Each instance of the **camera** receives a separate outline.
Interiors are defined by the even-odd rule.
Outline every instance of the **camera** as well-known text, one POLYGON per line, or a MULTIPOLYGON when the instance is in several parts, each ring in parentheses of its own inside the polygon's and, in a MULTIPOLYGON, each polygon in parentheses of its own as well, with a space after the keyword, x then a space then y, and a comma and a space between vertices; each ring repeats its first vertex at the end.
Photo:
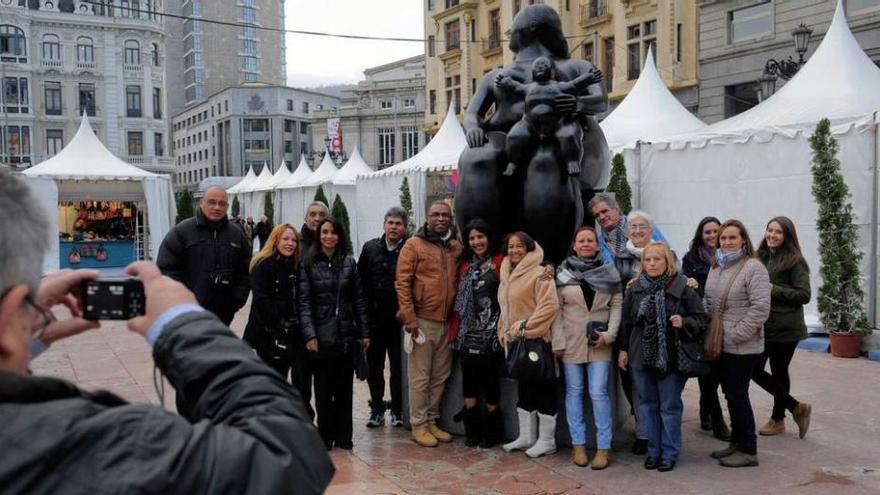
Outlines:
POLYGON ((593 321, 589 321, 586 326, 586 331, 588 339, 588 344, 593 347, 599 339, 599 334, 603 332, 607 331, 607 323, 603 322, 593 321))
POLYGON ((217 269, 209 273, 209 277, 211 281, 214 285, 221 286, 230 286, 232 282, 232 270, 226 269, 217 269))
POLYGON ((122 279, 118 280, 86 280, 81 283, 81 292, 83 312, 83 318, 89 320, 127 320, 145 314, 145 294, 142 282, 135 279, 122 279))

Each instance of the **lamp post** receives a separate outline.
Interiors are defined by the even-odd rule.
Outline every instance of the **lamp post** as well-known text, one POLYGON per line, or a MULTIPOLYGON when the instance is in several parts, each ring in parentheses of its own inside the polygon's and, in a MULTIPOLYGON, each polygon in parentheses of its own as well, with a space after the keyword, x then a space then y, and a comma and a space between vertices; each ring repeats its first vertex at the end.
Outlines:
POLYGON ((767 60, 764 67, 762 75, 756 81, 758 85, 757 91, 759 102, 772 96, 775 92, 777 79, 781 78, 787 81, 791 79, 800 69, 806 62, 804 56, 808 49, 810 38, 813 30, 809 28, 802 22, 798 27, 794 29, 791 33, 795 43, 795 50, 798 56, 797 62, 790 55, 787 59, 777 60, 772 58, 767 60))

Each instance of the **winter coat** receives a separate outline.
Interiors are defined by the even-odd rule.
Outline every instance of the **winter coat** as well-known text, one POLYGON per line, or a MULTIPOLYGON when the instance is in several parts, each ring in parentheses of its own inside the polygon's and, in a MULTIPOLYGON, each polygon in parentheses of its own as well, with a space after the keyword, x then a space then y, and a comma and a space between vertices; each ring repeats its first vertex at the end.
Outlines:
POLYGON ((366 302, 359 278, 355 261, 351 256, 342 257, 337 253, 331 260, 320 250, 313 260, 304 262, 300 272, 299 283, 300 291, 298 296, 303 343, 317 338, 318 346, 317 357, 328 357, 337 356, 347 352, 355 340, 369 338, 369 333, 366 302))
POLYGON ((803 308, 811 300, 811 292, 809 270, 806 262, 802 261, 790 269, 784 270, 779 269, 778 259, 768 251, 759 252, 760 259, 767 269, 772 286, 770 315, 764 325, 766 342, 795 342, 807 338, 807 333, 803 308))
POLYGON ((727 266, 723 269, 718 266, 713 266, 707 278, 704 300, 707 311, 711 314, 718 313, 722 293, 728 282, 742 263, 746 264, 733 283, 727 298, 723 318, 724 335, 723 352, 738 355, 761 354, 764 349, 764 324, 770 313, 771 288, 768 272, 762 263, 754 258, 747 258, 727 266))
MULTIPOLYGON (((677 339, 690 342, 700 341, 707 329, 708 316, 699 295, 692 289, 686 286, 686 277, 677 274, 666 286, 665 295, 665 305, 667 320, 665 331, 669 369, 678 371, 677 348, 677 339), (676 314, 681 315, 683 322, 683 329, 675 329, 667 319, 676 314)), ((626 292, 624 296, 620 329, 617 340, 619 350, 627 352, 629 365, 636 370, 643 370, 643 337, 645 328, 649 325, 655 325, 654 321, 646 321, 638 315, 640 302, 646 297, 647 293, 639 284, 633 284, 626 292)))
POLYGON ((610 361, 612 345, 617 338, 620 322, 623 297, 621 293, 596 292, 588 309, 584 292, 580 285, 557 286, 556 290, 559 303, 559 309, 552 327, 552 346, 554 351, 564 350, 562 361, 568 363, 584 363, 600 361, 610 361), (607 323, 607 329, 604 335, 608 345, 601 348, 590 346, 586 329, 587 323, 593 321, 607 323))
POLYGON ((307 224, 304 223, 301 228, 300 232, 301 250, 302 253, 308 253, 315 235, 312 231, 308 229, 307 224))
POLYGON ((551 329, 559 307, 554 280, 541 280, 545 268, 540 265, 543 260, 543 249, 537 244, 535 250, 530 252, 513 268, 509 257, 505 257, 501 267, 501 277, 498 294, 500 313, 498 328, 499 341, 513 324, 518 330, 525 321, 525 339, 542 338, 549 342, 551 338, 551 329))
POLYGON ((0 485, 3 493, 33 495, 63 493, 69 495, 141 493, 146 494, 266 494, 289 493, 294 486, 297 493, 323 493, 335 471, 317 430, 312 424, 300 396, 215 317, 208 312, 188 312, 168 322, 153 349, 154 362, 190 406, 191 417, 187 419, 153 404, 131 404, 108 392, 88 392, 60 379, 0 372, 0 443, 3 447, 3 459, 0 463, 0 485))
POLYGON ((249 266, 251 255, 250 244, 243 231, 224 218, 218 223, 208 222, 201 210, 197 210, 196 215, 181 222, 171 229, 162 242, 156 261, 162 273, 182 283, 193 292, 201 306, 217 315, 224 321, 230 321, 237 310, 245 304, 249 294, 249 266))
POLYGON ((397 266, 395 285, 402 322, 407 325, 415 325, 416 317, 439 322, 445 322, 450 318, 456 296, 457 274, 457 260, 462 248, 461 243, 456 239, 454 233, 446 242, 434 233, 429 231, 425 224, 415 236, 407 240, 401 251, 397 266))
POLYGON ((683 259, 682 268, 682 274, 689 278, 693 278, 698 282, 699 286, 695 289, 700 297, 704 297, 706 282, 711 265, 703 260, 698 253, 688 252, 683 259))
MULTIPOLYGON (((469 350, 470 352, 484 354, 497 350, 496 343, 497 326, 500 309, 498 302, 498 290, 500 283, 500 269, 503 262, 503 255, 496 254, 482 264, 482 269, 473 290, 472 296, 477 317, 475 321, 477 328, 461 328, 461 318, 458 312, 454 310, 447 336, 454 350, 469 350), (464 333, 460 338, 459 332, 464 333)), ((471 261, 463 261, 459 264, 458 277, 458 290, 462 290, 461 285, 462 278, 466 276, 471 266, 471 261)))
POLYGON ((358 263, 358 272, 366 295, 371 323, 375 325, 379 324, 377 315, 395 315, 398 309, 397 293, 395 287, 396 269, 400 253, 405 241, 401 241, 394 249, 388 250, 384 235, 364 243, 358 263))
POLYGON ((298 271, 292 259, 286 259, 280 255, 276 254, 262 260, 251 270, 250 279, 253 296, 248 321, 243 338, 263 356, 273 344, 272 340, 278 339, 287 344, 289 351, 304 346, 300 328, 298 302, 296 296, 298 289, 298 271))
POLYGON ((254 231, 254 235, 259 238, 260 242, 260 248, 262 248, 266 243, 273 229, 273 225, 268 222, 263 222, 261 221, 256 224, 254 231))

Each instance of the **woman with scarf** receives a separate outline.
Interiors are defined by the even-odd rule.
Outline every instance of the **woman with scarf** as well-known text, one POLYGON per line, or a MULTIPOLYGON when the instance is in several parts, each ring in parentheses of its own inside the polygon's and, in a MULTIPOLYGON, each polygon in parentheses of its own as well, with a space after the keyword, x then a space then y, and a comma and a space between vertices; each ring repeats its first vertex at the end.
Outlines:
POLYGON ((590 227, 581 227, 576 232, 572 247, 573 253, 562 262, 557 271, 556 279, 557 293, 560 308, 552 329, 552 346, 555 356, 562 361, 566 385, 565 402, 566 414, 572 445, 572 461, 579 466, 586 466, 590 462, 586 450, 586 436, 587 426, 583 417, 584 381, 586 375, 597 435, 597 453, 591 464, 591 469, 600 470, 608 467, 612 436, 612 409, 608 389, 608 378, 611 367, 611 347, 617 336, 621 315, 622 299, 619 274, 612 264, 604 262, 598 254, 599 248, 596 231, 590 227))
MULTIPOLYGON (((698 225, 690 244, 688 253, 683 257, 682 271, 684 275, 697 281, 696 292, 703 298, 707 278, 713 262, 718 228, 722 222, 715 217, 709 216, 702 219, 698 225)), ((717 391, 720 384, 719 372, 717 362, 713 361, 710 365, 710 373, 698 378, 700 393, 699 412, 701 429, 705 431, 712 431, 714 436, 719 440, 730 441, 730 431, 724 419, 717 391)))
POLYGON ((649 439, 644 467, 666 472, 674 469, 681 450, 681 424, 683 409, 681 396, 687 377, 680 371, 678 355, 680 342, 698 342, 706 329, 706 316, 702 302, 696 292, 687 286, 686 278, 678 274, 672 252, 665 243, 653 242, 647 245, 642 254, 638 279, 625 293, 619 342, 620 350, 618 365, 623 368, 631 364, 639 397, 639 419, 644 422, 649 439))
POLYGON ((465 408, 462 412, 466 435, 465 444, 470 447, 490 448, 500 442, 503 434, 503 418, 499 409, 500 389, 501 352, 497 337, 499 309, 497 294, 500 281, 500 269, 503 258, 497 251, 493 230, 484 220, 477 218, 468 223, 463 232, 465 247, 459 259, 459 282, 452 321, 448 335, 451 347, 459 353, 462 372, 462 384, 465 408), (480 396, 484 399, 485 411, 477 407, 480 396))
POLYGON ((745 226, 739 220, 728 220, 719 227, 715 259, 706 281, 704 300, 706 309, 711 314, 723 312, 723 344, 722 353, 718 360, 721 385, 726 397, 731 424, 731 444, 726 448, 711 453, 712 457, 718 459, 721 465, 727 467, 758 466, 756 427, 749 395, 749 384, 754 370, 760 362, 764 347, 764 324, 770 314, 771 286, 767 269, 757 258, 745 226))

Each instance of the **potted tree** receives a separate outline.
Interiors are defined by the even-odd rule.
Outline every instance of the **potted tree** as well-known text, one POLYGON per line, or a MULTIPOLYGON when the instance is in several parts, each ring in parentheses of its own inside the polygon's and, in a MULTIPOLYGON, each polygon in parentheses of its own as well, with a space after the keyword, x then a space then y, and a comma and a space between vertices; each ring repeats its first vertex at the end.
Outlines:
POLYGON ((840 170, 840 163, 837 158, 838 142, 831 136, 829 119, 822 119, 809 140, 813 151, 812 170, 813 179, 812 192, 818 206, 816 225, 819 239, 820 273, 822 280, 817 301, 821 321, 829 333, 832 354, 839 357, 859 357, 863 335, 869 332, 864 304, 864 295, 859 282, 859 264, 864 255, 858 247, 858 232, 853 220, 852 204, 848 201, 850 194, 840 170))

